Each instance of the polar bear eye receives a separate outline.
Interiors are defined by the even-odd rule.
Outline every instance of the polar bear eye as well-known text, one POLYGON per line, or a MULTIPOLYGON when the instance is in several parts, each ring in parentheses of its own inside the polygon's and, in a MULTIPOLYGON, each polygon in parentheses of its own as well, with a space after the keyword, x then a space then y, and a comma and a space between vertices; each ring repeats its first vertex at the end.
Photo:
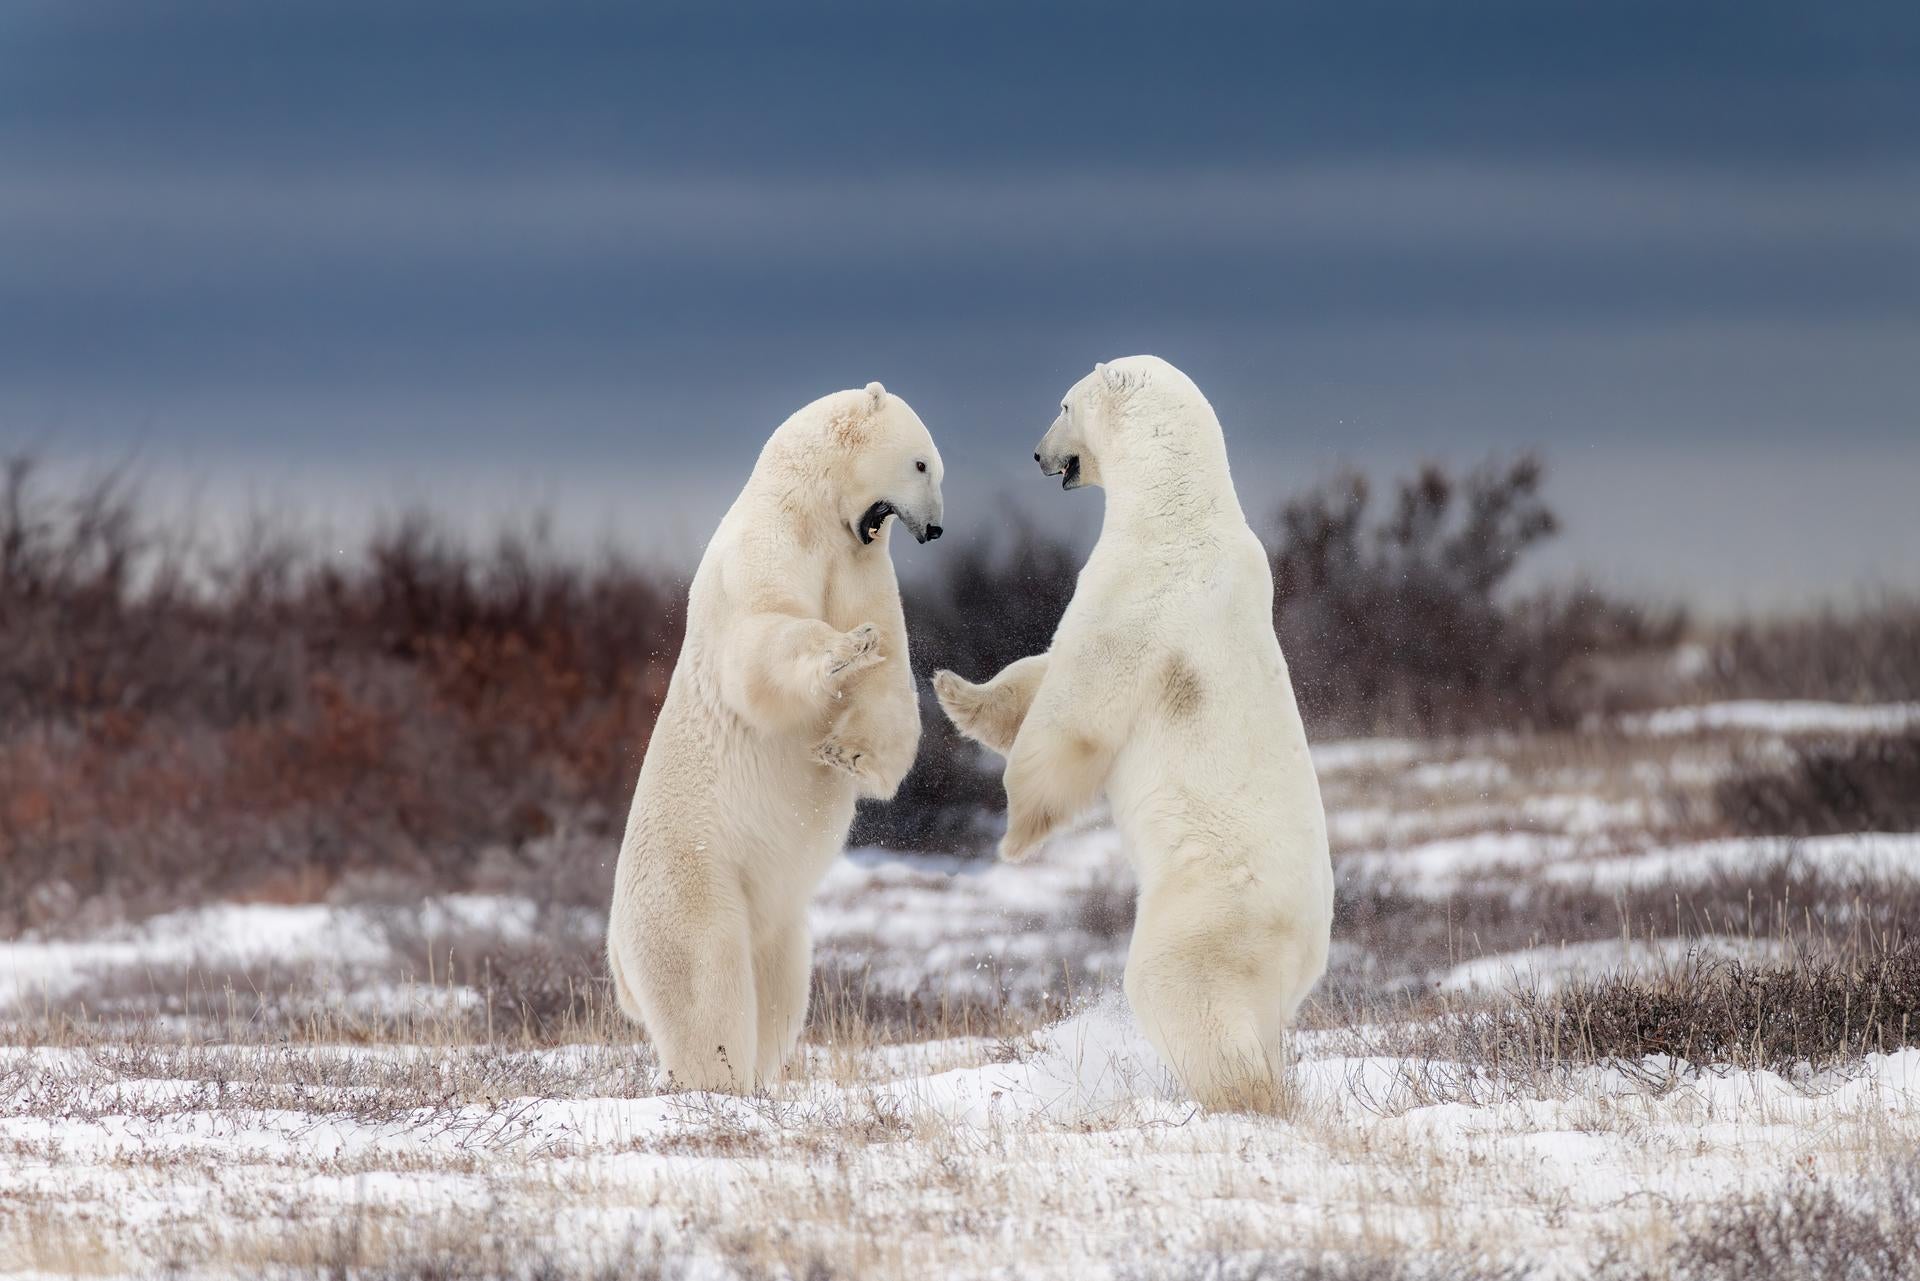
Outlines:
POLYGON ((927 470, 927 465, 925 461, 921 460, 917 460, 915 465, 918 472, 925 473, 927 470))

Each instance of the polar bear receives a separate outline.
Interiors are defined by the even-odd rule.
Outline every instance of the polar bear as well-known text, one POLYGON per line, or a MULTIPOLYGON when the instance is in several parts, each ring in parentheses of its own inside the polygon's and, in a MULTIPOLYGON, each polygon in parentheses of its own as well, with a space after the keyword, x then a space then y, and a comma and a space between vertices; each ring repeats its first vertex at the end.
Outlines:
POLYGON ((1141 893, 1123 986, 1142 1029, 1193 1096, 1208 1107, 1270 1110, 1282 1103, 1284 1029, 1327 965, 1334 886, 1322 803, 1287 668, 1273 629, 1273 584, 1266 552, 1248 526, 1231 479, 1221 426, 1201 391, 1170 363, 1141 355, 1101 365, 1071 388, 1035 456, 1046 475, 1062 474, 1064 489, 1100 484, 1108 490, 1102 530, 1048 651, 1013 663, 982 686, 939 671, 934 691, 959 730, 1004 756, 1009 817, 1001 857, 1020 862, 1104 791, 1137 873, 1141 893))
POLYGON ((807 898, 842 849, 858 797, 890 798, 916 756, 921 722, 888 537, 897 522, 923 543, 941 536, 943 460, 926 428, 906 403, 876 383, 819 399, 787 419, 768 440, 745 487, 710 540, 691 585, 684 643, 641 768, 620 853, 609 920, 608 959, 620 1008, 644 1025, 671 1080, 682 1087, 744 1092, 776 1079, 801 1030, 809 998, 811 947, 806 918, 807 898))

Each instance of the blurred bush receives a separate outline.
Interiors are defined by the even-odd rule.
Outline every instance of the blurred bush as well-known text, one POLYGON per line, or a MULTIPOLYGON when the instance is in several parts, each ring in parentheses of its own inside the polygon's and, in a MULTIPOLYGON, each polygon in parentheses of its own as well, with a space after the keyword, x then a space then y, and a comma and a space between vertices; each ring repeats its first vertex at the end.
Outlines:
POLYGON ((1908 832, 1920 827, 1920 729, 1901 734, 1873 735, 1848 740, 1793 745, 1791 764, 1783 768, 1768 764, 1752 765, 1721 780, 1714 789, 1714 803, 1727 829, 1744 834, 1806 836, 1859 832, 1908 832))
POLYGON ((863 806, 850 840, 892 848, 966 848, 985 839, 988 815, 1004 807, 1000 761, 955 732, 932 695, 928 679, 935 670, 950 669, 974 681, 985 680, 1016 659, 1045 651, 1072 594, 1084 552, 1037 529, 1016 513, 1008 512, 1000 523, 1005 535, 960 546, 939 558, 930 577, 902 585, 914 673, 921 689, 923 734, 919 757, 891 804, 863 806))
POLYGON ((1527 553, 1558 531, 1558 522, 1540 494, 1544 471, 1536 458, 1523 456, 1504 466, 1482 468, 1460 479, 1431 464, 1398 485, 1386 513, 1373 514, 1369 482, 1355 474, 1310 492, 1283 507, 1274 558, 1276 626, 1308 725, 1318 734, 1454 733, 1477 729, 1559 727, 1607 706, 1607 693, 1620 682, 1595 679, 1594 659, 1641 655, 1666 663, 1685 628, 1679 612, 1650 611, 1582 589, 1510 599, 1501 592, 1527 553))
MULTIPOLYGON (((263 524, 224 551, 144 520, 137 488, 118 475, 62 490, 18 458, 0 466, 0 928, 139 913, 214 894, 297 900, 329 893, 346 877, 449 888, 528 877, 571 903, 604 898, 629 795, 680 644, 685 583, 610 555, 590 563, 558 553, 538 524, 476 548, 418 513, 385 523, 358 547, 322 556, 311 541, 263 524)), ((1433 466, 1400 483, 1377 514, 1363 478, 1341 478, 1284 506, 1274 543, 1275 619, 1312 736, 1436 733, 1570 725, 1591 714, 1733 690, 1795 696, 1912 697, 1920 685, 1920 607, 1890 604, 1854 628, 1838 617, 1744 625, 1683 647, 1684 619, 1586 591, 1513 593, 1514 570, 1557 529, 1536 460, 1524 458, 1459 477, 1433 466), (1676 665, 1677 645, 1706 657, 1676 665)), ((918 763, 891 804, 863 806, 853 840, 901 847, 983 849, 1001 804, 1000 763, 952 733, 924 681, 941 666, 978 680, 1049 644, 1085 552, 1008 514, 998 537, 942 549, 929 576, 903 585, 926 730, 918 763)))
POLYGON ((114 476, 66 496, 45 493, 28 461, 7 463, 0 499, 0 927, 60 917, 76 902, 104 915, 141 911, 210 893, 302 900, 325 892, 345 870, 375 869, 456 885, 490 848, 520 849, 564 820, 614 834, 679 648, 680 590, 661 576, 610 558, 588 568, 553 553, 539 530, 503 536, 487 551, 471 550, 419 515, 389 523, 350 556, 328 558, 263 528, 223 555, 144 525, 136 491, 114 476))
POLYGON ((1920 598, 1889 596, 1843 613, 1829 608, 1813 615, 1744 620, 1732 625, 1714 640, 1710 656, 1717 686, 1727 695, 1739 697, 1774 697, 1787 690, 1797 697, 1847 702, 1920 701, 1920 598))

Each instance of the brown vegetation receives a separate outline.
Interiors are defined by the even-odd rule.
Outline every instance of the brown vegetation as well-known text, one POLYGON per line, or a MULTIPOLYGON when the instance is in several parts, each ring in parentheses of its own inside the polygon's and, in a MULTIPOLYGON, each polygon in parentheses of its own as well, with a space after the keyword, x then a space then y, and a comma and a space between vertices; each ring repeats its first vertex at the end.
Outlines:
POLYGON ((1735 1201, 1692 1215, 1656 1266, 1610 1259, 1596 1270, 1605 1281, 1886 1281, 1907 1281, 1920 1257, 1920 1164, 1910 1158, 1885 1165, 1876 1176, 1836 1185, 1809 1179, 1794 1180, 1781 1195, 1735 1201))
MULTIPOLYGON (((537 877, 552 898, 583 903, 605 896, 612 859, 579 855, 614 839, 678 648, 684 582, 612 557, 590 563, 558 553, 537 526, 477 548, 418 514, 391 521, 340 555, 264 527, 224 552, 144 521, 137 491, 117 476, 68 492, 47 486, 27 459, 12 459, 0 475, 0 930, 139 914, 213 895, 304 901, 372 875, 445 889, 537 877)), ((1458 479, 1431 466, 1398 487, 1390 511, 1374 520, 1363 481, 1338 481, 1287 506, 1274 552, 1277 622, 1313 736, 1557 727, 1653 694, 1617 675, 1623 664, 1666 665, 1683 620, 1582 592, 1514 598, 1507 586, 1517 564, 1556 529, 1535 461, 1525 459, 1458 479)), ((1072 591, 1083 551, 1009 518, 1003 537, 942 549, 929 576, 904 587, 917 675, 945 666, 979 679, 1046 645, 1072 591)), ((1714 643, 1709 691, 1909 697, 1920 682, 1915 607, 1888 605, 1851 634, 1839 620, 1735 629, 1714 643)), ((892 804, 863 806, 854 843, 980 850, 1002 800, 998 762, 955 735, 928 697, 921 757, 892 804)), ((1814 791, 1792 824, 1778 821, 1757 794, 1725 798, 1752 811, 1733 826, 1827 831, 1857 815, 1829 794, 1833 768, 1809 757, 1796 786, 1814 791)), ((1898 810, 1904 756, 1870 782, 1872 815, 1898 810)), ((1849 760, 1834 768, 1861 780, 1870 764, 1849 760)))
POLYGON ((1517 1069, 1609 1061, 1633 1064, 1656 1055, 1690 1064, 1759 1067, 1785 1072, 1823 1067, 1868 1053, 1886 1053, 1920 1043, 1920 942, 1906 941, 1840 959, 1800 955, 1787 965, 1753 965, 1698 954, 1666 973, 1623 972, 1570 983, 1551 992, 1518 991, 1510 1003, 1468 1015, 1459 1024, 1461 1060, 1517 1069))
POLYGON ((1808 836, 1852 832, 1920 830, 1920 729, 1900 735, 1871 736, 1834 742, 1795 745, 1792 764, 1784 769, 1753 766, 1720 782, 1713 795, 1720 818, 1734 831, 1751 834, 1808 836))
POLYGON ((1712 648, 1713 681, 1724 697, 1793 697, 1848 702, 1920 701, 1920 598, 1890 596, 1858 609, 1840 612, 1829 609, 1813 615, 1741 621, 1715 637, 1712 648))
POLYGON ((1696 884, 1661 885, 1624 891, 1602 890, 1583 883, 1514 878, 1476 892, 1458 892, 1440 900, 1403 891, 1388 882, 1344 878, 1337 887, 1334 935, 1367 959, 1368 977, 1332 971, 1323 991, 1345 997, 1347 986, 1371 987, 1383 976, 1413 976, 1435 972, 1465 959, 1575 943, 1630 939, 1740 939, 1847 957, 1873 954, 1888 939, 1902 939, 1920 917, 1920 887, 1911 881, 1861 880, 1822 875, 1795 864, 1790 855, 1770 859, 1757 852, 1752 867, 1708 877, 1696 884))
POLYGON ((1358 475, 1308 493, 1283 508, 1275 553, 1276 623, 1308 724, 1323 734, 1452 733, 1491 728, 1531 728, 1567 725, 1589 711, 1614 710, 1586 677, 1585 665, 1596 657, 1669 651, 1685 630, 1680 614, 1644 610, 1585 589, 1511 600, 1502 590, 1528 551, 1554 534, 1560 525, 1540 494, 1544 473, 1538 460, 1524 456, 1505 466, 1483 468, 1461 480, 1432 465, 1398 485, 1390 514, 1370 519, 1371 487, 1358 475))
POLYGON ((1394 1255, 1311 1253, 1296 1255, 1267 1251, 1237 1251, 1225 1248, 1120 1271, 1121 1281, 1525 1281, 1533 1269, 1483 1258, 1443 1256, 1416 1260, 1403 1253, 1394 1255))
POLYGON ((212 893, 292 899, 317 896, 347 870, 368 868, 461 884, 488 846, 520 847, 567 821, 613 830, 664 691, 678 643, 677 593, 657 575, 614 560, 584 568, 549 552, 537 534, 505 536, 484 553, 463 546, 419 516, 379 529, 353 557, 330 559, 265 535, 226 555, 188 552, 140 524, 135 493, 112 478, 67 499, 40 495, 27 462, 8 466, 0 510, 0 926, 35 923, 73 898, 135 912, 212 893))

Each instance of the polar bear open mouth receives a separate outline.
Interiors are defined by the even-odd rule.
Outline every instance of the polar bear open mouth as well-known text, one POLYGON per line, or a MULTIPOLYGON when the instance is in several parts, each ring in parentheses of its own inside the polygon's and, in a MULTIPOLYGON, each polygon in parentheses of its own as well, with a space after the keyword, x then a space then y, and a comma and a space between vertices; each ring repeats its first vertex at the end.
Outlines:
POLYGON ((874 503, 864 512, 858 523, 857 533, 863 545, 869 544, 879 535, 883 523, 887 516, 897 514, 891 504, 883 500, 874 503))
POLYGON ((1069 455, 1064 463, 1062 486, 1063 490, 1070 490, 1079 486, 1080 480, 1080 460, 1078 455, 1069 455))

